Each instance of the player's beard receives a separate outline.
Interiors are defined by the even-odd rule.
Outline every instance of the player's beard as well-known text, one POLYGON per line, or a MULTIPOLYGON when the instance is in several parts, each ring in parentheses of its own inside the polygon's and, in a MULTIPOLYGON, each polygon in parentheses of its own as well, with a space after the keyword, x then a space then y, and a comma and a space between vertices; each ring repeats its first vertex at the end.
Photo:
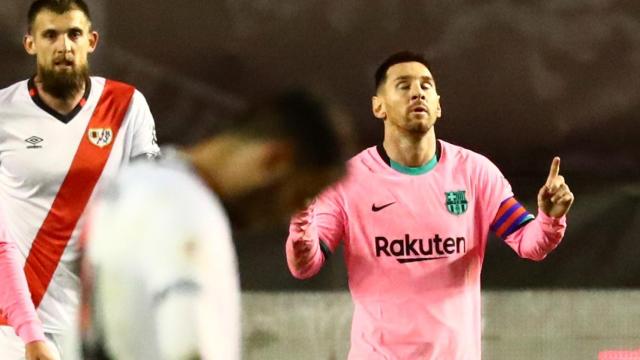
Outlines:
POLYGON ((400 134, 414 138, 421 138, 425 136, 432 128, 433 124, 423 121, 416 121, 409 119, 405 119, 400 122, 392 123, 392 127, 400 134))
POLYGON ((89 72, 88 65, 83 65, 81 66, 72 68, 70 71, 57 71, 53 68, 46 68, 41 66, 39 69, 39 77, 44 91, 54 97, 63 100, 67 100, 71 99, 81 91, 88 80, 89 76, 89 72))
POLYGON ((435 123, 437 119, 431 119, 431 113, 427 112, 423 118, 415 118, 413 114, 410 111, 405 118, 405 123, 403 124, 404 130, 413 135, 423 135, 429 132, 435 123))
POLYGON ((422 122, 418 122, 416 123, 412 123, 408 124, 405 128, 407 132, 413 135, 423 135, 427 133, 431 128, 431 125, 427 123, 422 122))

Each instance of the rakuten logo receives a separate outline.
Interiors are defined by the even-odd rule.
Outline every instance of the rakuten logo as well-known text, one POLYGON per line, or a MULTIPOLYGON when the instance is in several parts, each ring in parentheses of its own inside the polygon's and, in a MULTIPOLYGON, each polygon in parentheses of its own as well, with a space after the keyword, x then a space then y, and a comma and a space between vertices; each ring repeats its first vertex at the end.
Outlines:
POLYGON ((411 238, 410 234, 405 234, 404 239, 396 239, 390 240, 383 236, 379 236, 375 237, 375 241, 376 257, 384 256, 395 257, 399 263, 406 263, 433 260, 445 258, 453 254, 466 253, 466 239, 463 237, 448 237, 444 239, 437 234, 432 238, 425 239, 421 238, 411 238))

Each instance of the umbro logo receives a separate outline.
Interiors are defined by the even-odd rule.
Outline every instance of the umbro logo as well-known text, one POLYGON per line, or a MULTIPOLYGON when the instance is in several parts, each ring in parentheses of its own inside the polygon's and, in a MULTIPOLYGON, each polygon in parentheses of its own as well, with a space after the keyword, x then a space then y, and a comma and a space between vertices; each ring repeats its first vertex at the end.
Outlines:
POLYGON ((385 208, 394 204, 395 204, 395 200, 394 202, 388 203, 380 206, 376 206, 375 203, 373 204, 371 209, 373 212, 377 212, 385 208))
POLYGON ((30 144, 30 145, 27 146, 27 149, 34 149, 41 148, 43 147, 37 144, 39 144, 44 141, 42 138, 36 136, 32 136, 24 140, 26 142, 30 144))

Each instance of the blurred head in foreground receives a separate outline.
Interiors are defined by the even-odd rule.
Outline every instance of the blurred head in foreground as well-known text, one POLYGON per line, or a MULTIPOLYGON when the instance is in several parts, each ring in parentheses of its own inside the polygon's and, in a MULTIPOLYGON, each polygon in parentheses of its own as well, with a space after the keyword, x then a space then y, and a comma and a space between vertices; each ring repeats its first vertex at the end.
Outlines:
POLYGON ((292 212, 300 209, 323 188, 336 180, 343 174, 345 149, 349 144, 344 123, 349 121, 333 108, 324 104, 316 97, 305 91, 290 91, 268 101, 255 105, 220 134, 204 141, 186 150, 201 176, 222 200, 236 229, 259 228, 277 223, 287 223, 292 212))
POLYGON ((231 237, 231 223, 239 228, 268 226, 286 219, 307 200, 341 176, 344 164, 343 149, 345 142, 338 130, 340 119, 316 98, 308 93, 298 91, 284 94, 257 106, 238 118, 229 129, 185 149, 164 148, 164 158, 156 162, 138 162, 123 171, 103 193, 96 203, 88 222, 85 245, 87 250, 83 266, 83 303, 81 311, 81 329, 85 359, 240 359, 240 293, 235 253, 231 237), (233 209, 238 215, 228 220, 227 209, 233 209))

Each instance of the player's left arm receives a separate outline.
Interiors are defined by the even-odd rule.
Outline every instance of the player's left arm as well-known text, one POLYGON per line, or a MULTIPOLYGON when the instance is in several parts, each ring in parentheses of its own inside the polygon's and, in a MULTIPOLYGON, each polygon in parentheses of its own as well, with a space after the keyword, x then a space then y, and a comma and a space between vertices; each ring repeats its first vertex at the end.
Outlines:
POLYGON ((553 218, 557 219, 565 217, 574 201, 574 196, 566 182, 563 176, 559 174, 560 170, 560 157, 555 157, 552 162, 549 174, 545 184, 540 189, 537 198, 538 208, 547 215, 553 218))
POLYGON ((132 118, 134 124, 133 129, 133 144, 131 154, 131 159, 144 158, 157 158, 160 154, 160 150, 157 142, 155 122, 145 97, 137 89, 134 93, 129 114, 132 118))
POLYGON ((521 257, 536 260, 543 260, 548 253, 555 249, 563 238, 566 227, 566 216, 574 200, 574 196, 565 181, 564 177, 560 175, 560 157, 555 157, 552 162, 549 174, 545 183, 539 190, 537 199, 538 205, 538 215, 534 220, 530 221, 506 237, 505 242, 515 250, 521 257))

